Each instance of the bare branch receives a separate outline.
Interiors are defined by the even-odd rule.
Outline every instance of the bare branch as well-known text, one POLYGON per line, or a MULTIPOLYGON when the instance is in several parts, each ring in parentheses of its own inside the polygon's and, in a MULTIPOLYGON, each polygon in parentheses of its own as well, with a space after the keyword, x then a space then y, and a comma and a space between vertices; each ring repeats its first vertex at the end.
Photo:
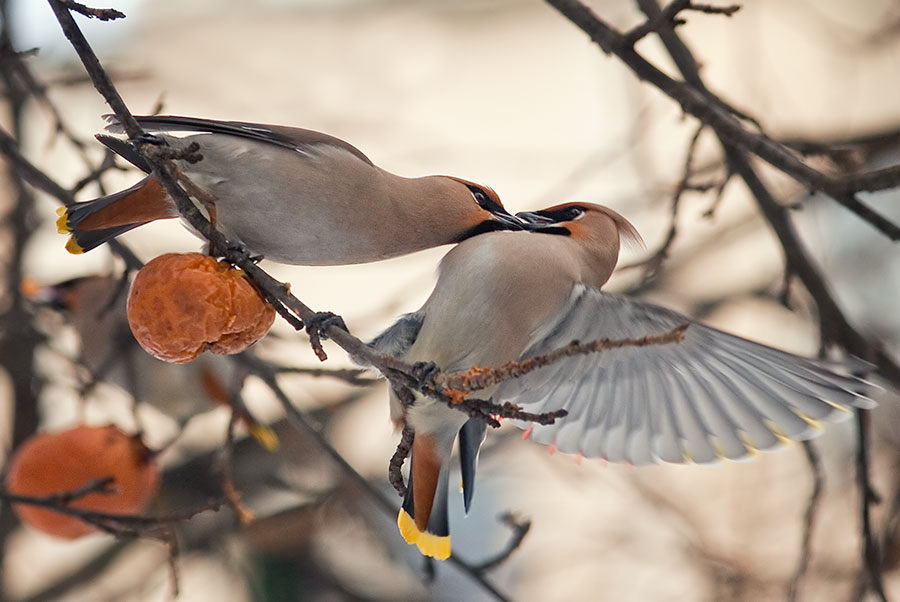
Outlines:
POLYGON ((111 479, 98 479, 72 491, 42 496, 35 496, 15 494, 0 488, 0 499, 10 503, 31 505, 49 509, 59 513, 77 518, 107 533, 118 536, 136 536, 156 530, 165 525, 186 521, 201 513, 208 511, 216 511, 222 506, 223 500, 214 499, 198 507, 166 515, 123 514, 102 512, 70 506, 71 501, 91 493, 107 493, 111 479))
POLYGON ((102 21, 107 21, 125 18, 125 14, 115 9, 92 8, 79 3, 74 0, 57 0, 69 9, 90 18, 95 18, 102 21))
POLYGON ((450 396, 460 400, 462 394, 487 388, 509 379, 522 376, 537 369, 571 356, 595 353, 625 347, 641 347, 676 343, 682 340, 689 325, 685 324, 670 331, 660 334, 634 338, 616 339, 605 338, 585 343, 574 341, 566 346, 541 355, 518 361, 513 361, 495 368, 486 368, 476 367, 462 373, 439 374, 434 381, 445 390, 450 392, 450 396))
MULTIPOLYGON (((671 78, 636 52, 626 41, 623 34, 616 31, 578 0, 548 0, 548 2, 581 29, 608 54, 615 54, 641 79, 650 83, 679 103, 682 109, 713 129, 724 143, 734 148, 754 154, 795 179, 809 189, 821 191, 853 211, 893 241, 900 240, 900 227, 857 200, 855 193, 897 187, 900 183, 900 165, 840 178, 833 178, 807 165, 785 146, 763 134, 747 130, 741 122, 741 118, 723 101, 695 79, 682 71, 688 81, 679 81, 671 78)), ((648 16, 649 20, 657 19, 661 11, 654 0, 651 10, 645 0, 638 0, 643 11, 653 10, 648 16)), ((673 57, 681 67, 685 62, 685 55, 693 59, 685 46, 673 57)), ((675 35, 671 28, 662 28, 660 32, 665 43, 668 36, 675 35)))
POLYGON ((809 566, 811 554, 811 542, 814 522, 820 501, 824 480, 821 463, 819 455, 811 441, 802 441, 803 446, 813 480, 813 484, 804 517, 803 528, 799 558, 795 571, 788 585, 787 598, 788 602, 796 602, 799 591, 799 585, 809 566))
POLYGON ((708 14, 719 14, 730 17, 742 7, 736 4, 721 7, 704 4, 697 4, 689 0, 674 0, 663 9, 659 16, 649 20, 627 32, 623 36, 623 41, 627 46, 632 47, 640 40, 648 35, 665 27, 672 27, 685 24, 685 20, 677 18, 678 14, 686 10, 691 10, 708 14))
POLYGON ((486 560, 474 568, 480 572, 486 572, 495 568, 507 560, 522 544, 531 527, 532 523, 529 519, 522 519, 512 512, 506 512, 499 517, 500 521, 508 526, 512 529, 511 537, 504 548, 494 556, 486 560))
POLYGON ((860 496, 860 526, 862 542, 863 564, 860 582, 866 584, 862 591, 871 590, 881 602, 887 602, 881 572, 881 552, 872 531, 870 512, 870 505, 880 503, 880 499, 873 487, 869 474, 868 439, 869 413, 856 409, 855 413, 857 428, 857 442, 856 459, 857 479, 860 496))
POLYGON ((403 480, 401 471, 406 458, 410 455, 414 436, 412 429, 408 425, 404 425, 399 442, 396 449, 389 462, 389 481, 401 497, 407 494, 407 488, 403 480))

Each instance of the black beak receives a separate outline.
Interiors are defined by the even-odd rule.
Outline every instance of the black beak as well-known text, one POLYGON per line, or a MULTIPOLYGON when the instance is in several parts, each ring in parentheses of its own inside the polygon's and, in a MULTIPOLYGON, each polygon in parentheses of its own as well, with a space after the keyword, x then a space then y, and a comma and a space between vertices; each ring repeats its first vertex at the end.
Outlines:
POLYGON ((523 222, 525 231, 538 232, 543 234, 570 235, 571 233, 569 229, 558 225, 560 222, 552 217, 548 216, 542 211, 536 211, 532 212, 520 212, 515 215, 523 222))
POLYGON ((535 211, 531 212, 527 211, 517 213, 516 216, 521 220, 530 225, 542 225, 556 223, 553 219, 546 216, 540 211, 535 211))
POLYGON ((492 211, 492 219, 504 226, 503 229, 512 230, 520 230, 527 229, 529 226, 517 217, 506 212, 492 211))

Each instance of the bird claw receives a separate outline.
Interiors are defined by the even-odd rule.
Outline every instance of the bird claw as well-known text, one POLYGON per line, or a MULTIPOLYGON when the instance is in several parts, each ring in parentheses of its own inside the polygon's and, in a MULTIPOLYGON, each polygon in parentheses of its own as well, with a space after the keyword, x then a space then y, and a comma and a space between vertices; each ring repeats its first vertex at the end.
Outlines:
POLYGON ((440 372, 440 368, 433 362, 427 361, 423 361, 414 363, 411 370, 411 376, 417 380, 418 389, 424 389, 428 388, 433 389, 437 388, 435 380, 436 375, 440 372))
POLYGON ((157 135, 144 132, 143 133, 129 140, 133 145, 149 144, 157 146, 166 146, 167 142, 161 137, 157 135))
POLYGON ((310 343, 317 357, 322 361, 328 358, 320 342, 329 338, 326 331, 333 326, 346 331, 348 330, 342 317, 331 312, 317 312, 305 320, 305 325, 306 331, 310 339, 310 343))

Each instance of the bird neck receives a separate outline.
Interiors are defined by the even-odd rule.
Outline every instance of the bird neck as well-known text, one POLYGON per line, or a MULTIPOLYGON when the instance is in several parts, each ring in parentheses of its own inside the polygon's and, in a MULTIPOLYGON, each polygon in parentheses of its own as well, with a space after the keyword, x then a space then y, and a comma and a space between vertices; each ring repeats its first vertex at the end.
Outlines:
POLYGON ((448 177, 440 176, 428 176, 416 178, 404 178, 387 174, 387 202, 396 208, 395 213, 416 236, 423 247, 436 246, 458 242, 464 238, 466 233, 490 219, 490 213, 479 207, 475 202, 469 189, 462 183, 448 177))

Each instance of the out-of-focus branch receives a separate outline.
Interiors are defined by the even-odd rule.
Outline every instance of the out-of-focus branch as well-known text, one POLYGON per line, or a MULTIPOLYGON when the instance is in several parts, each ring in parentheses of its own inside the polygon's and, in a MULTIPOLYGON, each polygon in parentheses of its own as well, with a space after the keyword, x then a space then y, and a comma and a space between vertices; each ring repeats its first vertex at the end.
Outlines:
MULTIPOLYGON (((73 194, 64 188, 48 176, 24 157, 19 150, 17 141, 7 132, 0 128, 0 151, 18 175, 23 180, 35 188, 44 192, 54 197, 63 204, 67 205, 75 202, 73 194)), ((125 245, 117 240, 113 240, 108 243, 113 252, 120 256, 129 268, 133 270, 140 269, 144 263, 125 245)))
POLYGON ((818 509, 824 482, 820 457, 812 441, 803 441, 802 443, 812 476, 813 483, 804 517, 802 537, 798 562, 787 589, 787 602, 796 602, 799 591, 799 585, 809 566, 811 554, 811 542, 814 522, 818 509))
POLYGON ((498 566, 507 560, 522 544, 530 529, 532 524, 530 520, 520 518, 512 512, 506 512, 499 517, 500 521, 512 529, 512 533, 507 545, 494 556, 484 561, 475 568, 481 572, 487 572, 498 566))
POLYGON ((869 413, 854 409, 858 433, 856 455, 857 480, 860 499, 860 527, 862 539, 863 567, 860 583, 861 601, 867 591, 871 590, 881 602, 888 602, 882 579, 881 552, 872 530, 870 509, 873 504, 880 503, 880 498, 872 486, 869 471, 868 445, 869 413))
MULTIPOLYGON (((858 200, 855 195, 859 192, 893 188, 900 185, 900 165, 836 178, 810 167, 783 145, 763 134, 747 130, 741 120, 741 114, 734 111, 721 99, 704 88, 698 88, 685 73, 686 81, 675 80, 641 56, 625 36, 611 27, 578 0, 546 0, 554 7, 585 32, 606 53, 615 55, 629 67, 637 77, 653 85, 679 103, 683 110, 713 129, 721 140, 730 147, 754 154, 803 184, 807 188, 823 192, 861 217, 892 240, 900 240, 900 227, 858 200)), ((675 32, 670 27, 659 27, 663 39, 675 32)), ((648 17, 651 22, 659 18, 660 8, 654 4, 656 10, 648 17)), ((678 64, 684 57, 680 54, 674 58, 678 64)), ((645 5, 639 0, 639 4, 644 11, 645 5)))
POLYGON ((121 514, 95 511, 71 506, 70 502, 91 493, 103 493, 108 490, 113 479, 95 479, 71 491, 62 492, 40 496, 14 494, 4 489, 0 489, 0 499, 10 504, 21 504, 42 507, 59 513, 77 518, 107 533, 118 536, 135 536, 155 532, 166 525, 186 521, 203 512, 218 510, 224 502, 220 499, 213 499, 198 507, 165 515, 121 514))
POLYGON ((125 14, 115 9, 92 8, 79 3, 74 0, 56 0, 67 8, 90 18, 97 18, 98 20, 107 21, 125 18, 125 14))

